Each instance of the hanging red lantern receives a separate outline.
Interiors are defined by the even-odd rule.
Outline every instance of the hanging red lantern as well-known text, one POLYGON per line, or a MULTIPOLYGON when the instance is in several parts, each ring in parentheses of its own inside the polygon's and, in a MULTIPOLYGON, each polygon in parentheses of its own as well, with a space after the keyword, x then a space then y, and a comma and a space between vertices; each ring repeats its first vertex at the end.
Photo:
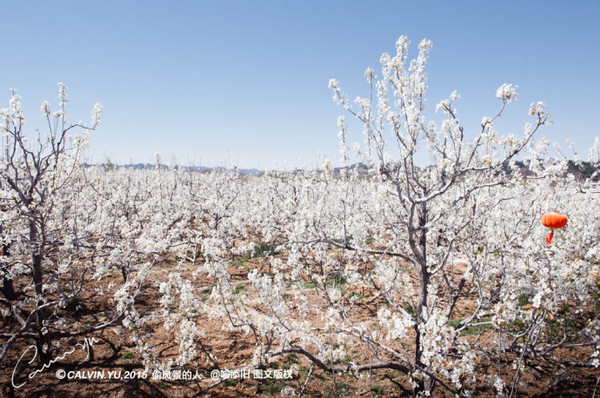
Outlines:
POLYGON ((551 230, 550 234, 546 238, 546 245, 550 244, 552 240, 554 231, 561 228, 566 227, 568 220, 566 216, 555 212, 549 213, 543 214, 541 220, 543 225, 551 230))

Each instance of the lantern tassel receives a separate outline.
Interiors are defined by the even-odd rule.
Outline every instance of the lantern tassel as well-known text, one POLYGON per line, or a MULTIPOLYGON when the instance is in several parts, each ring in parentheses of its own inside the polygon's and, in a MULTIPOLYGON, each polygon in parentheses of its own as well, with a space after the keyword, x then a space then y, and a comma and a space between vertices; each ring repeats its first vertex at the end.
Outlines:
POLYGON ((553 237, 554 231, 553 229, 550 234, 547 236, 546 237, 546 243, 547 247, 551 242, 553 237))

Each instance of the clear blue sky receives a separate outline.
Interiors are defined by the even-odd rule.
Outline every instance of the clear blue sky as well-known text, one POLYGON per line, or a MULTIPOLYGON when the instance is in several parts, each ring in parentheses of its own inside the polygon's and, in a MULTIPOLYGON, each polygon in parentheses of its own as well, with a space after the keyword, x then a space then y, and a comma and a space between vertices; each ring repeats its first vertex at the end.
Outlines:
MULTIPOLYGON (((429 108, 456 89, 463 96, 458 112, 468 129, 475 131, 482 117, 496 110, 495 89, 506 82, 519 85, 520 101, 509 108, 499 127, 503 133, 521 133, 530 101, 545 100, 555 122, 541 134, 559 143, 571 137, 583 157, 596 136, 600 135, 597 118, 600 101, 600 23, 600 3, 593 1, 282 1, 120 1, 4 1, 0 33, 5 47, 0 56, 0 106, 7 106, 11 86, 17 88, 22 96, 30 128, 43 127, 39 109, 42 99, 58 104, 56 83, 63 80, 69 88, 71 118, 89 121, 90 110, 96 100, 104 106, 104 121, 93 135, 87 155, 94 162, 150 162, 157 150, 166 162, 215 166, 236 163, 241 167, 269 168, 283 164, 315 163, 319 152, 339 163, 336 117, 342 111, 332 102, 327 80, 335 76, 350 97, 367 94, 363 73, 367 65, 377 69, 380 53, 394 51, 394 43, 401 34, 409 36, 413 51, 424 36, 434 42, 429 65, 429 108)), ((355 131, 351 141, 361 140, 360 131, 355 131)))

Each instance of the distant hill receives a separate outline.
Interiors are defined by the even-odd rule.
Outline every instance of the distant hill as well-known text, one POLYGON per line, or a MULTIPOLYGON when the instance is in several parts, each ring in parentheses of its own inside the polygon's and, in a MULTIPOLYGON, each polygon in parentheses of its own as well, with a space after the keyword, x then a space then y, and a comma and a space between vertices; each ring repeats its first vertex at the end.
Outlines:
MULTIPOLYGON (((572 160, 567 161, 567 169, 562 176, 572 175, 577 180, 585 180, 590 179, 593 181, 600 181, 600 168, 589 162, 575 162, 572 160)), ((528 165, 521 161, 515 162, 520 169, 521 174, 526 175, 533 175, 534 173, 530 169, 528 165)), ((549 160, 548 166, 556 165, 558 161, 549 160)))
MULTIPOLYGON (((588 162, 576 162, 569 160, 567 164, 567 170, 562 176, 573 175, 576 180, 581 180, 592 179, 592 181, 600 181, 600 168, 588 162)), ((243 175, 255 176, 263 174, 265 171, 254 168, 248 169, 244 169, 217 167, 212 168, 203 166, 171 166, 161 165, 161 168, 166 170, 171 168, 197 172, 216 171, 236 171, 243 175)), ((359 162, 346 167, 335 167, 333 170, 336 175, 342 174, 346 170, 356 172, 360 175, 368 175, 370 170, 368 166, 359 162)), ((99 166, 107 168, 121 168, 138 170, 141 169, 154 169, 157 165, 149 163, 141 163, 122 165, 109 164, 105 164, 95 165, 85 164, 85 166, 99 166)), ((519 168, 522 175, 534 175, 529 166, 520 160, 515 163, 519 168)), ((550 161, 549 165, 554 165, 558 161, 550 161)), ((302 170, 295 170, 296 173, 302 170)), ((509 171, 507 166, 505 171, 509 171)))
POLYGON ((363 163, 359 162, 346 167, 338 167, 334 168, 334 172, 335 174, 339 174, 343 172, 344 170, 348 169, 353 172, 357 172, 360 175, 365 175, 369 174, 369 167, 363 163))
MULTIPOLYGON (((567 175, 573 175, 576 180, 585 180, 590 179, 593 181, 600 181, 600 167, 594 165, 589 162, 576 162, 569 160, 567 164, 567 170, 563 175, 563 177, 567 175)), ((368 175, 370 170, 368 166, 362 163, 356 163, 346 167, 338 167, 334 168, 334 172, 337 176, 342 173, 347 169, 351 171, 357 171, 359 175, 368 175)), ((532 175, 535 173, 530 170, 529 166, 522 161, 517 161, 516 164, 519 168, 522 175, 532 175)), ((556 160, 549 160, 548 166, 554 166, 558 161, 556 160)), ((510 171, 508 165, 504 170, 510 171)))
MULTIPOLYGON (((173 168, 174 169, 182 169, 188 171, 204 172, 209 171, 231 171, 235 170, 243 175, 259 175, 263 173, 263 171, 254 168, 250 169, 243 169, 233 168, 229 169, 221 167, 212 168, 203 166, 184 166, 178 165, 174 166, 160 165, 161 169, 166 170, 173 168)), ((149 163, 140 163, 121 165, 109 163, 104 163, 102 164, 83 164, 87 167, 98 166, 106 168, 119 168, 139 170, 148 169, 155 169, 157 164, 149 163)))

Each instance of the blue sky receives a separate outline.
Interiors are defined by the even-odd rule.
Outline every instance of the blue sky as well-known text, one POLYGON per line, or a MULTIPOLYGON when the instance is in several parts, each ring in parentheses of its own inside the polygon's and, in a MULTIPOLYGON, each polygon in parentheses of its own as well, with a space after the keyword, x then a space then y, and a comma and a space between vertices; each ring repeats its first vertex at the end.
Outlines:
MULTIPOLYGON (((490 115, 497 109, 496 88, 506 82, 519 85, 520 100, 510 106, 497 127, 501 133, 521 133, 530 101, 544 100, 555 122, 539 134, 562 144, 569 137, 583 157, 600 131, 596 118, 600 106, 599 3, 594 1, 308 1, 119 1, 13 1, 4 3, 0 33, 4 43, 0 65, 0 101, 7 107, 11 87, 19 89, 31 129, 44 126, 39 107, 44 98, 57 105, 57 82, 64 81, 70 89, 69 114, 73 121, 89 120, 90 110, 96 100, 104 106, 104 121, 93 134, 87 156, 93 162, 151 162, 157 150, 166 163, 194 164, 267 168, 315 163, 320 153, 339 163, 336 117, 342 112, 333 102, 326 83, 335 76, 349 97, 368 94, 362 73, 368 65, 377 71, 380 54, 394 51, 394 43, 401 34, 410 37, 413 51, 424 36, 434 43, 429 64, 429 109, 455 89, 462 95, 458 113, 468 130, 475 133, 482 116, 490 115)), ((350 141, 362 140, 359 130, 352 132, 350 141)))

